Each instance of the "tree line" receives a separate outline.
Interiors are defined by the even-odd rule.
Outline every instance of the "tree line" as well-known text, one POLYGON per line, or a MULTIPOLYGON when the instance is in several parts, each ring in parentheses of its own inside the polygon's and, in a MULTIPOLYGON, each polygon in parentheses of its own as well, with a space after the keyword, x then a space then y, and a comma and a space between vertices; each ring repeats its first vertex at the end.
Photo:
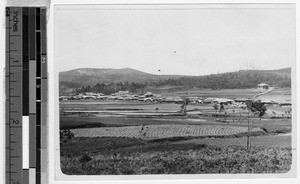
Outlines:
POLYGON ((146 84, 142 83, 137 83, 131 82, 133 83, 124 82, 120 82, 118 83, 111 83, 107 84, 101 83, 97 83, 96 85, 92 86, 88 86, 82 87, 75 89, 75 91, 78 95, 78 93, 93 92, 102 93, 107 95, 120 91, 129 91, 133 92, 139 89, 146 87, 146 84))
POLYGON ((192 88, 193 87, 201 88, 216 89, 234 89, 251 88, 255 87, 260 83, 265 83, 276 86, 281 87, 291 87, 291 78, 286 75, 286 76, 279 75, 274 73, 264 73, 257 71, 253 71, 249 72, 245 71, 243 72, 239 72, 219 74, 214 74, 205 76, 193 77, 183 77, 176 79, 169 79, 162 81, 154 82, 153 85, 156 86, 170 85, 173 86, 184 86, 192 88))

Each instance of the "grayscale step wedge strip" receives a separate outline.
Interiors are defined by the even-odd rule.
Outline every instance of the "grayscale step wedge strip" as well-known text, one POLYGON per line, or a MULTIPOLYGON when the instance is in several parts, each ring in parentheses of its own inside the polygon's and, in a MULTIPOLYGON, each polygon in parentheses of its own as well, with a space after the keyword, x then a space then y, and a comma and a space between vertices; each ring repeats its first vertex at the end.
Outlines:
POLYGON ((29 64, 29 181, 31 181, 33 177, 35 181, 35 173, 31 171, 35 170, 36 166, 36 8, 34 7, 30 7, 29 10, 29 64))
POLYGON ((28 39, 29 35, 29 21, 28 23, 29 17, 28 9, 29 8, 25 7, 23 9, 23 91, 23 116, 29 116, 29 43, 28 39))
POLYGON ((46 7, 42 7, 40 12, 41 16, 40 15, 41 25, 41 183, 47 183, 48 179, 47 177, 48 157, 48 149, 47 151, 48 144, 47 137, 48 137, 47 133, 48 129, 47 118, 48 114, 47 113, 47 105, 48 101, 47 99, 48 89, 47 76, 48 78, 47 63, 47 52, 46 21, 46 7))
POLYGON ((40 9, 38 6, 35 11, 36 11, 36 169, 36 173, 35 177, 36 181, 36 184, 40 184, 41 182, 40 177, 41 179, 41 29, 40 24, 41 26, 40 20, 41 22, 40 15, 40 9))
MULTIPOLYGON (((23 90, 22 89, 23 95, 23 103, 22 107, 23 111, 23 116, 27 116, 29 118, 29 72, 29 10, 27 7, 23 7, 23 38, 22 36, 23 42, 22 46, 23 48, 23 78, 22 82, 23 90)), ((23 168, 23 184, 29 184, 29 168, 23 168)))
POLYGON ((23 184, 29 184, 29 169, 23 169, 23 184))

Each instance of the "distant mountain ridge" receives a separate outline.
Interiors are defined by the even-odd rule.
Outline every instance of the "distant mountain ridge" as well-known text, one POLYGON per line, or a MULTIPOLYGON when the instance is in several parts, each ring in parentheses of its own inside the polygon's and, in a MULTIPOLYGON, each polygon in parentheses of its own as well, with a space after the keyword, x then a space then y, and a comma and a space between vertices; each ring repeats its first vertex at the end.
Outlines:
POLYGON ((291 68, 286 68, 275 70, 243 70, 235 72, 230 72, 218 74, 214 74, 202 76, 194 76, 172 75, 156 75, 136 70, 130 68, 116 69, 107 68, 103 69, 87 68, 81 68, 60 73, 59 78, 60 82, 75 84, 82 87, 87 86, 93 86, 97 84, 104 84, 125 82, 132 83, 146 83, 150 85, 154 85, 159 86, 163 85, 184 86, 194 87, 211 88, 242 88, 253 87, 262 82, 267 83, 272 85, 283 86, 290 86, 291 80, 291 68))
POLYGON ((282 68, 284 69, 272 70, 267 70, 267 72, 273 73, 284 76, 288 76, 291 77, 291 68, 282 68))
POLYGON ((62 81, 69 82, 78 83, 84 86, 89 85, 94 85, 98 83, 111 83, 128 82, 143 83, 148 81, 152 81, 168 79, 170 78, 175 79, 183 76, 179 75, 156 75, 136 70, 129 68, 115 69, 107 68, 103 69, 83 68, 79 68, 81 69, 77 69, 64 72, 60 72, 59 76, 59 80, 62 81))

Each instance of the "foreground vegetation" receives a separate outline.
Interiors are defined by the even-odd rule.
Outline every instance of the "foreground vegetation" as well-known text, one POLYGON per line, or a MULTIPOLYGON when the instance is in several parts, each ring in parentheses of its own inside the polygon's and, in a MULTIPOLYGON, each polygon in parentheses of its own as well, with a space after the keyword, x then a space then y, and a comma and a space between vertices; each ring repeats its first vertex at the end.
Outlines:
POLYGON ((149 141, 143 141, 138 139, 116 138, 74 138, 76 139, 61 145, 61 169, 65 174, 74 175, 115 175, 146 174, 193 174, 216 173, 283 173, 289 171, 291 163, 292 155, 290 147, 277 147, 273 148, 253 147, 250 152, 243 146, 215 146, 204 144, 172 144, 168 141, 163 142, 149 141))
POLYGON ((102 154, 91 157, 86 154, 78 157, 61 157, 61 162, 62 170, 65 174, 86 175, 117 175, 122 174, 126 175, 133 174, 191 174, 214 173, 282 173, 286 172, 290 169, 291 161, 291 150, 287 148, 281 148, 273 149, 271 153, 265 151, 265 149, 260 148, 256 148, 251 151, 251 153, 247 153, 246 149, 242 147, 221 148, 202 144, 196 149, 169 151, 159 151, 139 152, 128 155, 126 154, 102 155, 102 154))

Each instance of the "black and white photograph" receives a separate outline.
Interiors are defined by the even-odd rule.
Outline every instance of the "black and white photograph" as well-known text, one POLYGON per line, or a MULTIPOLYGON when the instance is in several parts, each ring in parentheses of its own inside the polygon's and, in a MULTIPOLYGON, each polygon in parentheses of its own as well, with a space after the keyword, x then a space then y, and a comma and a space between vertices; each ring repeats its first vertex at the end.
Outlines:
POLYGON ((295 134, 293 86, 296 49, 295 45, 296 35, 295 7, 291 4, 150 4, 146 5, 62 5, 54 7, 54 58, 58 92, 57 96, 59 105, 59 164, 62 173, 66 175, 150 175, 203 174, 284 174, 290 172, 293 165, 293 152, 292 139, 295 134))

